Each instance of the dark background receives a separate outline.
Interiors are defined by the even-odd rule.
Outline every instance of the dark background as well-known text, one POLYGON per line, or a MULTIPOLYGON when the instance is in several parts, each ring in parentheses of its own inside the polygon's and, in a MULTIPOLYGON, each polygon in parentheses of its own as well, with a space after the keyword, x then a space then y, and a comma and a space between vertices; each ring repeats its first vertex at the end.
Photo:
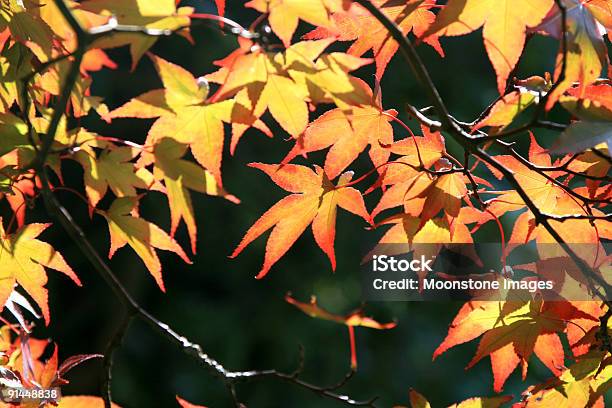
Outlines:
MULTIPOLYGON (((142 306, 196 343, 231 370, 278 368, 290 372, 296 365, 299 343, 305 347, 305 379, 320 385, 337 383, 349 368, 348 334, 343 326, 310 318, 282 300, 288 290, 304 302, 314 293, 322 305, 333 312, 346 313, 361 304, 359 261, 385 231, 365 231, 363 220, 342 211, 338 215, 336 245, 338 264, 335 274, 308 230, 262 281, 253 279, 261 267, 267 235, 257 240, 234 261, 227 258, 248 228, 265 210, 286 194, 262 173, 245 165, 251 161, 279 162, 292 145, 279 127, 273 127, 276 137, 272 140, 253 130, 244 136, 233 158, 226 147, 223 165, 225 187, 243 201, 237 206, 218 198, 192 194, 200 233, 193 265, 184 264, 176 255, 160 252, 167 294, 161 293, 138 257, 126 246, 108 263, 142 306)), ((431 355, 443 338, 461 303, 388 303, 368 304, 367 313, 384 322, 397 317, 399 326, 387 332, 357 327, 358 374, 343 390, 353 397, 364 400, 379 394, 381 407, 408 403, 408 391, 412 387, 427 396, 434 407, 445 406, 472 396, 493 395, 491 367, 487 358, 468 371, 463 370, 476 349, 477 341, 455 348, 432 363, 431 355)), ((173 407, 176 393, 192 402, 214 407, 231 406, 224 384, 139 321, 135 321, 116 355, 113 382, 114 400, 126 407, 173 407)), ((49 329, 38 328, 38 336, 47 336, 58 342, 62 359, 74 354, 103 352, 119 321, 121 309, 114 295, 57 225, 42 236, 59 248, 85 285, 79 289, 60 274, 49 272, 49 286, 52 321, 49 329)), ((441 41, 448 56, 443 60, 428 45, 419 46, 420 52, 451 111, 459 119, 471 121, 497 96, 494 72, 486 56, 480 31, 470 35, 441 41)), ((200 75, 214 71, 212 61, 225 56, 237 47, 236 39, 212 27, 193 28, 194 46, 178 36, 160 39, 151 51, 200 75)), ((123 48, 108 51, 120 68, 95 73, 92 94, 103 96, 111 110, 145 91, 161 85, 150 61, 145 56, 134 72, 130 72, 129 52, 123 48)), ((270 379, 237 386, 239 398, 251 407, 337 407, 343 405, 321 397, 293 385, 270 379)), ((396 56, 388 68, 382 82, 384 107, 402 111, 405 101, 423 107, 429 103, 402 59, 396 56)), ((552 70, 557 43, 539 36, 529 42, 517 76, 524 77, 552 70)), ((81 123, 99 134, 143 142, 152 120, 118 119, 108 126, 93 114, 81 123)), ((108 229, 102 217, 89 218, 85 206, 68 193, 59 193, 63 203, 70 209, 100 252, 106 255, 109 244, 108 229)), ((66 394, 98 394, 101 377, 101 362, 89 362, 70 373, 66 394)), ((155 191, 143 200, 142 216, 169 231, 169 215, 166 198, 155 191)), ((550 374, 534 356, 526 383, 522 382, 517 369, 506 384, 505 393, 518 396, 527 384, 544 381, 550 374)), ((247 27, 258 14, 242 7, 242 2, 229 1, 226 14, 247 27)), ((82 186, 81 171, 77 164, 67 163, 63 170, 69 185, 82 186)), ((492 224, 483 229, 479 239, 497 242, 497 231, 492 224)), ((370 170, 369 161, 364 156, 352 166, 358 176, 370 170)), ((213 1, 194 2, 200 12, 214 12, 213 1)), ((373 85, 373 65, 356 73, 373 85)), ((176 236, 185 249, 189 247, 184 225, 176 236)), ((312 154, 309 163, 322 163, 323 154, 312 154)), ((447 148, 461 157, 458 147, 447 140, 447 148)), ((31 215, 31 219, 46 219, 42 211, 31 215)), ((375 206, 375 195, 366 202, 370 210, 375 206)), ((406 137, 405 131, 397 129, 395 139, 406 137)), ((269 125, 275 124, 267 114, 264 119, 269 125)))

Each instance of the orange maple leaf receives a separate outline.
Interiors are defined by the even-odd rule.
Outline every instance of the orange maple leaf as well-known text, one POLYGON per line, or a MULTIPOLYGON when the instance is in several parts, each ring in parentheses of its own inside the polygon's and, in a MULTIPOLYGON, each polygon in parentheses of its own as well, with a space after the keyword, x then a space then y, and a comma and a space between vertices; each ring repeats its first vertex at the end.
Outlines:
POLYGON ((372 102, 363 82, 353 77, 349 73, 372 61, 337 52, 322 54, 333 40, 326 39, 315 41, 301 41, 278 53, 265 52, 257 45, 243 44, 241 48, 216 63, 220 68, 215 72, 206 76, 207 80, 222 85, 209 100, 214 101, 234 96, 235 104, 231 114, 232 128, 232 139, 230 147, 232 154, 236 145, 245 131, 253 125, 271 137, 271 132, 259 119, 267 109, 286 132, 296 139, 305 130, 309 119, 309 104, 332 103, 346 110, 353 106, 368 105, 372 102))
POLYGON ((577 86, 568 89, 564 95, 560 97, 559 101, 561 105, 575 116, 583 120, 602 121, 608 121, 612 120, 612 86, 608 84, 593 84, 585 87, 577 86))
POLYGON ((372 92, 368 89, 372 104, 371 106, 353 107, 349 113, 338 108, 327 111, 318 118, 309 124, 304 133, 296 141, 294 146, 284 159, 282 163, 287 163, 297 156, 329 148, 324 166, 326 174, 332 179, 336 177, 352 163, 366 147, 370 146, 369 155, 375 167, 379 167, 388 161, 391 152, 383 146, 393 143, 393 129, 390 123, 397 114, 395 110, 383 110, 379 96, 373 96, 372 92))
POLYGON ((268 20, 273 31, 283 42, 287 48, 291 43, 291 39, 301 19, 316 26, 326 26, 330 25, 330 15, 332 11, 339 10, 342 6, 342 0, 252 0, 244 4, 246 7, 250 7, 262 13, 269 13, 268 20))
POLYGON ((247 232, 230 257, 235 257, 248 245, 266 231, 273 228, 267 243, 264 264, 256 278, 262 278, 268 273, 273 264, 281 258, 311 223, 314 237, 319 246, 327 255, 334 270, 336 265, 334 249, 336 214, 338 206, 370 222, 370 217, 365 207, 361 192, 351 187, 342 186, 351 180, 353 174, 348 172, 341 175, 337 186, 333 185, 323 170, 317 167, 316 172, 305 166, 288 164, 280 165, 253 163, 249 165, 264 172, 279 186, 292 194, 283 198, 263 214, 247 232))
POLYGON ((488 301, 472 301, 464 304, 450 326, 447 336, 432 355, 434 359, 454 346, 482 337, 475 355, 466 368, 471 367, 486 356, 490 355, 494 378, 494 390, 499 393, 509 376, 521 362, 523 369, 523 379, 526 375, 529 357, 534 353, 555 375, 559 374, 564 366, 564 350, 557 332, 563 331, 570 320, 581 319, 598 320, 593 316, 589 315, 574 307, 571 302, 551 302, 531 301, 527 302, 511 301, 502 302, 488 301))
POLYGON ((365 316, 363 308, 357 309, 345 315, 340 315, 334 314, 320 307, 315 296, 311 296, 310 302, 307 303, 298 301, 289 294, 284 297, 286 301, 296 307, 309 316, 314 318, 331 321, 337 323, 347 326, 349 333, 349 338, 351 354, 351 365, 352 369, 356 369, 357 365, 355 338, 354 327, 366 327, 374 329, 383 330, 391 329, 397 326, 397 322, 393 321, 388 323, 381 323, 370 317, 365 316))
MULTIPOLYGON (((513 156, 495 156, 499 162, 512 171, 519 184, 531 200, 543 213, 558 216, 577 214, 587 214, 579 200, 572 196, 560 186, 555 184, 548 178, 536 171, 530 169, 513 156)), ((600 237, 605 235, 607 221, 603 220, 595 220, 592 225, 589 220, 571 219, 563 221, 551 220, 550 223, 566 242, 573 243, 598 243, 600 237)), ((535 216, 530 212, 526 212, 517 217, 509 243, 522 244, 534 239, 539 243, 551 243, 556 242, 544 227, 535 223, 535 216)), ((499 196, 488 201, 488 209, 498 217, 509 211, 522 210, 526 208, 524 201, 515 190, 501 192, 499 196)), ((549 167, 554 165, 547 150, 539 146, 532 133, 528 158, 530 162, 538 166, 549 167)), ((553 179, 564 173, 557 171, 546 173, 553 179)), ((597 209, 593 209, 594 214, 601 214, 597 209)))
POLYGON ((441 159, 445 152, 444 140, 439 132, 432 132, 423 126, 423 136, 410 137, 397 141, 385 148, 392 153, 401 156, 392 161, 385 167, 379 180, 376 185, 383 187, 383 193, 377 205, 372 212, 373 218, 383 211, 392 208, 403 205, 405 213, 416 217, 421 214, 425 200, 420 194, 432 184, 432 177, 426 172, 418 169, 421 164, 428 169, 441 159))
MULTIPOLYGON (((320 27, 307 34, 304 38, 309 39, 317 39, 333 37, 340 41, 353 41, 347 53, 357 56, 361 56, 371 49, 376 62, 376 78, 380 80, 389 62, 398 49, 398 44, 391 36, 386 28, 364 8, 356 3, 352 3, 349 9, 336 12, 332 14, 332 28, 320 27)), ((371 1, 388 17, 395 22, 405 35, 412 32, 418 37, 427 31, 435 19, 435 14, 430 10, 436 4, 436 0, 410 0, 406 2, 396 2, 384 0, 371 1)), ((424 40, 435 49, 440 55, 445 56, 437 36, 432 35, 424 40)))
POLYGON ((435 22, 423 35, 426 39, 430 35, 458 36, 470 33, 483 26, 483 32, 484 44, 491 62, 497 74, 497 87, 501 95, 504 92, 509 75, 516 65, 522 53, 525 42, 527 28, 532 28, 540 24, 554 4, 553 0, 450 0, 445 7, 439 14, 435 22))

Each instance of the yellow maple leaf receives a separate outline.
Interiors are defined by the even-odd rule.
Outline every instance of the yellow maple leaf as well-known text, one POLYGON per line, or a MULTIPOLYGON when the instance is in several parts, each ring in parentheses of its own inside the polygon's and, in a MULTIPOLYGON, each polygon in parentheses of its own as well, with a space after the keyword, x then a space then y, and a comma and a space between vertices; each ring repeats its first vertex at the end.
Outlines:
POLYGON ((25 225, 14 233, 7 235, 0 221, 0 304, 4 305, 17 283, 23 287, 39 306, 47 324, 50 320, 47 291, 46 287, 47 277, 44 267, 54 269, 65 274, 73 280, 77 285, 81 285, 80 280, 61 255, 50 244, 36 239, 50 224, 33 223, 25 225))

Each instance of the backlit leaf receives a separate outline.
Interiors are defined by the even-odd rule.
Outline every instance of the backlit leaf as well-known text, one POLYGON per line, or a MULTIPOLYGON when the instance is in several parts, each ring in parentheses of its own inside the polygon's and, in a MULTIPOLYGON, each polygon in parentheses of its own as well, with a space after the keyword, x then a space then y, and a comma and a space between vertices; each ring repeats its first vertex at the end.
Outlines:
POLYGON ((267 243, 264 264, 256 278, 263 278, 274 264, 283 256, 311 223, 316 243, 327 255, 334 270, 336 265, 334 249, 336 214, 338 206, 369 221, 370 217, 366 209, 360 192, 352 187, 342 187, 352 179, 352 174, 346 173, 339 178, 338 185, 334 186, 322 169, 318 168, 314 171, 306 167, 291 164, 279 165, 253 163, 249 166, 262 170, 279 186, 292 194, 283 198, 262 215, 247 232, 230 257, 235 257, 253 241, 268 230, 273 228, 267 243))
POLYGON ((59 271, 71 278, 77 285, 81 285, 80 280, 61 255, 48 243, 36 239, 50 224, 27 224, 12 234, 7 235, 0 221, 0 263, 1 267, 0 292, 0 304, 4 305, 13 290, 16 283, 22 286, 40 307, 46 323, 50 321, 47 290, 44 286, 48 283, 45 267, 59 271))
MULTIPOLYGON (((565 76, 549 97, 546 108, 550 110, 562 94, 576 82, 578 82, 579 96, 585 96, 586 87, 595 81, 608 64, 608 58, 606 46, 602 37, 605 31, 601 30, 596 17, 603 17, 605 14, 599 13, 594 16, 590 11, 589 2, 584 2, 577 0, 562 0, 567 12, 567 28, 568 40, 565 76)), ((556 5, 550 11, 542 23, 535 30, 552 36, 561 40, 562 22, 560 11, 556 5)), ((555 73, 555 80, 560 79, 563 68, 563 47, 561 46, 557 59, 555 73)))
POLYGON ((455 36, 467 34, 483 27, 483 36, 485 48, 497 75, 497 86, 499 93, 503 94, 509 75, 516 65, 522 53, 525 42, 527 28, 532 28, 540 24, 555 2, 551 0, 450 0, 446 6, 440 13, 434 23, 423 36, 435 35, 455 36))
POLYGON ((185 221, 190 237, 192 252, 196 253, 196 245, 197 231, 190 194, 188 190, 192 190, 213 196, 223 197, 232 202, 239 203, 238 199, 221 188, 212 174, 194 163, 181 159, 186 151, 186 146, 178 143, 169 138, 164 138, 155 146, 154 157, 154 175, 156 179, 164 182, 169 202, 171 215, 171 236, 173 236, 181 220, 185 221))
POLYGON ((109 225, 111 244, 109 252, 109 258, 113 256, 116 251, 128 243, 142 260, 162 291, 165 291, 161 273, 161 265, 155 249, 160 249, 177 253, 187 264, 191 262, 179 244, 159 227, 141 218, 130 215, 138 203, 137 198, 117 198, 107 212, 103 213, 109 225))
POLYGON ((326 26, 330 24, 329 15, 338 5, 341 1, 331 0, 251 0, 244 5, 247 7, 251 7, 262 13, 269 13, 269 22, 272 29, 283 42, 285 46, 289 46, 293 35, 298 25, 299 20, 303 20, 316 26, 326 26))
MULTIPOLYGON (((336 12, 332 16, 333 24, 331 28, 320 27, 308 34, 303 38, 314 39, 333 37, 340 41, 354 41, 347 52, 352 55, 361 56, 371 49, 376 61, 376 77, 380 80, 389 62, 398 49, 398 44, 390 35, 384 26, 366 10, 356 3, 352 3, 349 9, 336 12)), ((411 0, 403 2, 382 0, 377 0, 372 2, 386 15, 397 24, 404 34, 412 32, 419 38, 429 28, 435 19, 435 15, 429 9, 436 4, 436 0, 411 0)), ((424 40, 435 49, 440 55, 445 56, 437 36, 430 36, 424 40)))

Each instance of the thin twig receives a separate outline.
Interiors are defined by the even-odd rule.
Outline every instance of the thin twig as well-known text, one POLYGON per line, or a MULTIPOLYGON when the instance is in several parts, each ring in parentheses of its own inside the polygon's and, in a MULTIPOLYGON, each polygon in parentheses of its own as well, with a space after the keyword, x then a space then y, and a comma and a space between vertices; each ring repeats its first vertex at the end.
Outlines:
POLYGON ((105 408, 112 408, 112 372, 114 353, 117 349, 121 347, 124 338, 133 319, 133 315, 125 312, 116 331, 109 342, 104 353, 103 365, 105 374, 102 383, 101 393, 105 404, 105 408))
MULTIPOLYGON (((458 143, 468 152, 497 170, 503 175, 506 180, 517 192, 523 201, 534 216, 536 224, 542 225, 545 229, 564 250, 587 278, 590 289, 610 307, 612 296, 612 286, 597 274, 593 270, 583 259, 579 257, 552 226, 549 219, 539 209, 527 194, 511 171, 481 148, 474 142, 475 138, 468 133, 452 119, 440 95, 428 74, 427 70, 411 42, 402 32, 397 25, 372 3, 367 0, 353 0, 368 10, 389 32, 398 43, 403 56, 429 97, 440 121, 433 121, 416 109, 412 109, 412 114, 425 125, 433 128, 449 132, 458 143), (599 291, 593 283, 599 284, 604 290, 605 295, 599 291)), ((558 80, 551 90, 552 92, 565 77, 567 53, 567 40, 566 9, 560 0, 554 0, 561 10, 563 31, 562 60, 562 71, 558 80)), ((538 107, 538 111, 544 108, 545 102, 538 107)), ((539 112, 535 118, 539 118, 539 112)))
MULTIPOLYGON (((89 44, 96 38, 104 33, 92 35, 81 27, 64 0, 55 0, 56 4, 77 35, 77 47, 58 102, 55 107, 47 133, 41 147, 28 167, 36 171, 41 181, 41 193, 48 211, 56 217, 68 235, 112 290, 121 303, 126 316, 108 347, 104 365, 106 378, 103 392, 106 407, 110 407, 111 401, 110 389, 112 377, 111 373, 113 352, 119 347, 131 321, 135 317, 141 319, 160 335, 178 347, 182 352, 195 358, 215 375, 223 380, 236 406, 240 405, 235 389, 237 382, 269 376, 275 377, 292 383, 326 397, 354 406, 373 406, 374 399, 366 401, 358 401, 344 395, 337 394, 324 387, 320 387, 300 379, 296 373, 287 374, 276 370, 235 372, 227 370, 222 364, 203 352, 202 347, 176 332, 167 324, 157 319, 142 307, 129 293, 89 241, 83 231, 65 208, 61 205, 51 189, 46 166, 48 157, 57 132, 59 122, 66 108, 73 88, 78 78, 80 64, 89 44)), ((108 29, 107 33, 112 33, 116 26, 108 29)), ((42 69, 46 69, 53 64, 49 62, 42 69)), ((63 56, 52 63, 68 58, 63 56)))

